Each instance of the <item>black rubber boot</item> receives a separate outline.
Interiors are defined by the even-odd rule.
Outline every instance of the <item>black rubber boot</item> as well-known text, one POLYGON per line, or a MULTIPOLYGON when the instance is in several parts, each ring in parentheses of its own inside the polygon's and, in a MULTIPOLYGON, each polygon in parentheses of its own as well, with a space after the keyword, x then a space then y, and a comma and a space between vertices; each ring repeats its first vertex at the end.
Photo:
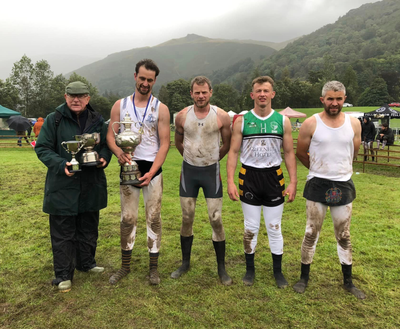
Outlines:
POLYGON ((109 282, 109 283, 113 285, 115 284, 124 277, 130 272, 130 264, 131 260, 132 250, 121 250, 122 258, 122 265, 120 269, 114 274, 110 277, 109 282))
POLYGON ((254 282, 255 274, 254 258, 255 254, 249 254, 245 253, 246 265, 246 273, 242 280, 245 286, 252 286, 254 282))
POLYGON ((343 284, 344 289, 348 291, 353 294, 356 298, 361 299, 365 299, 366 295, 362 291, 355 287, 355 286, 352 282, 352 265, 348 265, 342 264, 342 271, 344 279, 344 286, 343 284))
POLYGON ((213 243, 216 255, 218 267, 218 273, 220 280, 222 284, 228 286, 232 284, 232 280, 227 273, 225 269, 225 241, 218 241, 220 242, 213 241, 213 243))
POLYGON ((302 262, 301 267, 301 275, 300 279, 293 287, 294 291, 298 292, 299 293, 304 293, 308 283, 309 277, 310 268, 310 264, 303 264, 302 262))
POLYGON ((282 260, 282 255, 277 255, 272 253, 273 265, 273 271, 276 283, 279 289, 280 288, 286 288, 288 285, 288 283, 285 278, 282 272, 282 266, 281 268, 282 260))
POLYGON ((171 278, 177 279, 178 278, 189 270, 190 266, 190 261, 191 251, 193 240, 193 235, 189 237, 180 236, 181 243, 182 259, 182 265, 175 271, 171 274, 171 278))
POLYGON ((150 262, 149 267, 149 278, 150 284, 154 285, 158 285, 160 283, 160 279, 158 271, 158 261, 159 253, 149 253, 150 262))

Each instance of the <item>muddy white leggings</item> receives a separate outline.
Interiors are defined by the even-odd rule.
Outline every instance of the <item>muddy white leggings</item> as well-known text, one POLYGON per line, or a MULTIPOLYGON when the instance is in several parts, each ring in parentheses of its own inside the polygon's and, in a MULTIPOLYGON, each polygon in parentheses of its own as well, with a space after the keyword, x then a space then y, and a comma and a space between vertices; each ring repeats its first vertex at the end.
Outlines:
MULTIPOLYGON (((313 259, 317 243, 322 226, 327 210, 328 206, 312 201, 307 200, 306 205, 307 221, 305 234, 302 245, 301 252, 301 260, 303 264, 311 264, 313 259)), ((350 226, 352 210, 352 203, 346 205, 330 207, 331 215, 334 227, 335 235, 337 242, 337 250, 339 258, 341 264, 348 265, 352 265, 352 251, 350 237, 350 226)))
POLYGON ((281 222, 284 205, 283 203, 280 205, 275 207, 257 206, 250 205, 243 202, 241 202, 244 218, 244 236, 243 240, 245 253, 250 254, 255 252, 260 224, 261 209, 263 210, 263 214, 268 236, 271 253, 278 255, 283 254, 283 239, 281 231, 281 222))
POLYGON ((140 192, 142 189, 145 207, 147 231, 147 243, 149 252, 154 253, 159 252, 161 239, 161 204, 163 188, 163 179, 162 174, 160 174, 151 180, 149 185, 144 187, 141 189, 128 185, 120 185, 121 211, 121 220, 120 224, 121 236, 121 250, 132 250, 135 242, 138 214, 140 192))

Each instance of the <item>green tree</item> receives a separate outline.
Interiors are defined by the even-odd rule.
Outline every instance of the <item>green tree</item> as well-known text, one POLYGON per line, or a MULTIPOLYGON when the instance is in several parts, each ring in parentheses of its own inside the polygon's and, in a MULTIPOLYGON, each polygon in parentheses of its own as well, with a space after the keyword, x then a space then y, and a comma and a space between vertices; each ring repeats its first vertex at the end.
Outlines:
POLYGON ((240 110, 239 103, 240 96, 239 92, 230 85, 226 84, 220 84, 218 85, 214 85, 213 90, 213 95, 211 100, 211 104, 212 103, 228 112, 229 111, 233 111, 239 114, 240 110))
POLYGON ((0 105, 1 105, 7 108, 15 110, 18 108, 18 104, 20 103, 19 94, 19 93, 16 87, 14 87, 8 78, 4 81, 0 79, 0 105))
POLYGON ((46 109, 49 103, 51 96, 51 84, 53 79, 54 73, 51 71, 49 63, 45 60, 42 60, 35 63, 32 80, 33 91, 32 96, 32 105, 31 109, 30 116, 37 117, 42 116, 46 109))
POLYGON ((347 102, 354 104, 358 103, 357 102, 358 96, 358 79, 356 71, 353 69, 351 65, 348 65, 340 81, 344 84, 346 88, 347 102))
POLYGON ((161 87, 160 92, 161 96, 160 101, 161 101, 168 106, 171 116, 171 120, 173 120, 173 115, 189 105, 193 103, 190 94, 190 82, 184 79, 180 79, 168 83, 165 88, 161 87))
POLYGON ((14 87, 18 90, 20 101, 18 111, 22 112, 25 117, 31 112, 32 100, 34 92, 33 81, 34 70, 34 66, 30 58, 25 55, 24 54, 20 61, 14 63, 10 77, 10 81, 14 87))
POLYGON ((360 96, 358 101, 358 105, 365 106, 379 106, 389 102, 390 96, 387 89, 387 85, 384 79, 380 78, 376 78, 371 84, 371 86, 366 89, 360 96))

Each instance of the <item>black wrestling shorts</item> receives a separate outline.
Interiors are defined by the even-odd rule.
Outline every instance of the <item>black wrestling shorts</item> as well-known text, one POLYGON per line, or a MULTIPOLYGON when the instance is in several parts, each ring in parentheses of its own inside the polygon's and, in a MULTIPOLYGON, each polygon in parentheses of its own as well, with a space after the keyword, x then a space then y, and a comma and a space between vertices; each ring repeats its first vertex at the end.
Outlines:
POLYGON ((239 174, 239 195, 241 201, 247 204, 259 206, 261 205, 271 207, 278 206, 284 202, 285 183, 282 170, 279 166, 270 168, 256 168, 244 165, 242 165, 239 174))
POLYGON ((352 202, 356 197, 356 192, 354 184, 352 180, 344 181, 333 181, 316 177, 314 177, 306 182, 303 197, 308 200, 324 204, 330 206, 340 206, 348 204, 352 202))
POLYGON ((202 187, 205 198, 221 198, 223 195, 222 184, 219 167, 219 162, 208 166, 203 167, 193 166, 184 161, 183 161, 181 174, 180 181, 180 197, 190 197, 197 198, 200 187, 201 189, 202 187))

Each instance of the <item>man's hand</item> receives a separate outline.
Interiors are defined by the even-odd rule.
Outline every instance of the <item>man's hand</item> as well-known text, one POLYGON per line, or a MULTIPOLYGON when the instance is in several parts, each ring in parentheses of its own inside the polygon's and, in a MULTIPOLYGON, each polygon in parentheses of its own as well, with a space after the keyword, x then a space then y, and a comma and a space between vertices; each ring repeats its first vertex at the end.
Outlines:
POLYGON ((297 185, 295 184, 290 183, 286 190, 285 191, 285 196, 288 196, 288 198, 287 202, 289 203, 294 201, 296 195, 296 191, 297 185))
POLYGON ((103 158, 101 158, 98 160, 102 163, 98 165, 97 164, 97 168, 103 168, 107 165, 107 161, 103 158))
POLYGON ((118 162, 120 165, 124 165, 126 163, 130 163, 131 159, 131 155, 127 153, 123 152, 122 152, 116 157, 118 158, 118 162))
POLYGON ((150 182, 153 177, 153 176, 154 175, 149 172, 148 172, 143 176, 138 179, 142 182, 140 185, 137 186, 141 186, 141 187, 149 185, 150 182))
POLYGON ((229 184, 228 182, 228 187, 227 191, 230 199, 233 201, 237 201, 239 200, 239 196, 236 185, 234 184, 229 184))
POLYGON ((70 172, 69 171, 68 167, 72 165, 71 164, 70 162, 66 162, 65 170, 65 174, 69 177, 71 177, 75 174, 70 172))

